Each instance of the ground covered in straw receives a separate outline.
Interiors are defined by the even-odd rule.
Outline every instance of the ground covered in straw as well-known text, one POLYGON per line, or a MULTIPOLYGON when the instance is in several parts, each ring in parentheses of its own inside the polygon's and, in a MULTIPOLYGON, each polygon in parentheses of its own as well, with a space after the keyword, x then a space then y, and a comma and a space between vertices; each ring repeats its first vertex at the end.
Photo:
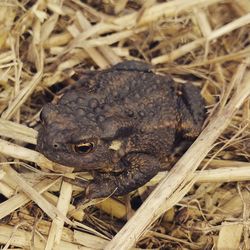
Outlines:
MULTIPOLYGON (((89 249, 123 249, 117 246, 126 237, 123 250, 130 247, 148 249, 250 249, 249 227, 250 205, 249 178, 250 180, 250 128, 249 124, 250 106, 248 96, 250 92, 250 2, 246 0, 171 0, 167 1, 147 0, 132 1, 126 0, 71 0, 67 1, 57 0, 48 1, 42 0, 0 1, 0 165, 0 248, 8 249, 89 249), (63 88, 73 84, 87 70, 106 68, 126 59, 142 60, 152 64, 157 72, 171 74, 177 82, 186 83, 191 82, 201 88, 201 93, 206 102, 208 114, 206 124, 211 124, 197 143, 200 150, 182 160, 183 172, 173 172, 171 180, 175 180, 182 188, 178 190, 167 186, 166 190, 172 194, 165 204, 161 193, 155 203, 151 204, 144 202, 156 184, 163 178, 168 178, 165 173, 160 173, 152 181, 129 196, 117 199, 109 198, 100 202, 94 202, 78 209, 74 208, 72 197, 79 193, 81 189, 61 180, 65 173, 69 176, 70 169, 51 162, 35 151, 36 138, 39 125, 39 114, 43 104, 58 99, 63 88), (156 214, 146 214, 143 221, 138 219, 151 205, 161 208, 156 214), (184 170, 193 170, 187 175, 184 170), (137 211, 136 216, 131 216, 137 211)), ((158 196, 153 194, 151 198, 158 196)))

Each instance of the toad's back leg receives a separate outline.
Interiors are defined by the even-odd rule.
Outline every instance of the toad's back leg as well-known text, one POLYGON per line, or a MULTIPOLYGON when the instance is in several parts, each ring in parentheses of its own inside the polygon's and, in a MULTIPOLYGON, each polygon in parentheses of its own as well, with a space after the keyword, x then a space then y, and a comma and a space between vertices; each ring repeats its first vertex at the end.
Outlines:
POLYGON ((180 89, 181 93, 178 99, 178 108, 180 112, 180 122, 181 124, 179 129, 183 137, 183 138, 190 139, 195 138, 200 134, 204 120, 205 120, 205 106, 204 101, 200 94, 199 89, 194 86, 190 84, 191 85, 182 85, 180 89))

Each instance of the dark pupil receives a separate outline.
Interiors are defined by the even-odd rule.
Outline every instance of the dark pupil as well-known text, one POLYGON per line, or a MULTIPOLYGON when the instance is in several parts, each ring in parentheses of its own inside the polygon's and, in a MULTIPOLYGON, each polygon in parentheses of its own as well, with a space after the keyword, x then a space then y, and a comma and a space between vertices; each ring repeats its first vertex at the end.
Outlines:
POLYGON ((88 144, 90 145, 80 145, 76 146, 76 152, 81 153, 87 153, 92 150, 93 146, 93 144, 88 144))
POLYGON ((44 117, 43 110, 42 110, 39 115, 39 118, 41 122, 44 122, 44 117))

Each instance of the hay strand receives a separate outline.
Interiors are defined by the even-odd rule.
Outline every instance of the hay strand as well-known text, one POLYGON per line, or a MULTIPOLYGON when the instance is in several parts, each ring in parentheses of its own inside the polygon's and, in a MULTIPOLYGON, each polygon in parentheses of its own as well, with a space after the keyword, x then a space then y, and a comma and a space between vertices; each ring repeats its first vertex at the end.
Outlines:
POLYGON ((227 249, 231 247, 235 249, 249 249, 249 215, 250 143, 249 117, 250 113, 249 89, 250 23, 250 4, 248 0, 229 1, 219 0, 180 0, 162 1, 158 0, 138 1, 75 0, 67 1, 10 1, 0 1, 0 162, 0 247, 4 249, 105 249, 127 249, 133 245, 141 249, 227 249), (161 74, 170 74, 178 84, 192 84, 199 87, 207 105, 207 118, 205 130, 190 149, 170 172, 161 172, 148 183, 128 196, 94 200, 79 209, 74 206, 74 197, 84 191, 83 188, 61 182, 62 176, 91 180, 91 173, 72 174, 73 169, 51 162, 35 150, 37 133, 40 126, 39 115, 43 105, 48 102, 55 102, 86 72, 96 69, 103 69, 122 61, 131 59, 145 61, 154 65, 154 72, 161 74), (149 195, 154 187, 160 182, 159 186, 149 195))

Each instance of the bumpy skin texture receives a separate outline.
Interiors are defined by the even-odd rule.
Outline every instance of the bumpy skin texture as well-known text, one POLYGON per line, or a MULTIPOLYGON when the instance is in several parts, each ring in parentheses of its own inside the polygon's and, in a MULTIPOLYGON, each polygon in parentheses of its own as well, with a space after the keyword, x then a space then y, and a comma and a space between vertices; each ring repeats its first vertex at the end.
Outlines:
POLYGON ((111 195, 123 195, 141 186, 151 179, 159 171, 162 164, 172 167, 174 150, 182 140, 192 141, 197 137, 201 130, 205 115, 204 103, 197 88, 190 84, 177 87, 170 76, 152 73, 148 64, 132 61, 127 61, 116 65, 107 70, 86 73, 78 82, 75 89, 68 92, 61 98, 57 105, 49 104, 45 105, 41 113, 42 127, 39 131, 37 149, 51 160, 62 164, 75 167, 75 171, 92 171, 94 179, 86 188, 85 198, 90 199, 104 197, 111 195))

